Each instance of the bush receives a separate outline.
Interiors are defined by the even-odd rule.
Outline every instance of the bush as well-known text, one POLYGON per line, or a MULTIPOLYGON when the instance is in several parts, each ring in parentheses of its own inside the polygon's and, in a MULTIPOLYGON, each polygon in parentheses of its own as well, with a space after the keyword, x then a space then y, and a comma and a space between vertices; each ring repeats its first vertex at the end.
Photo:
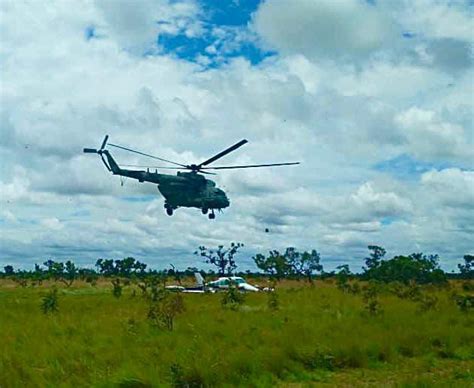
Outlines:
POLYGON ((227 289, 223 295, 221 301, 221 305, 225 308, 229 308, 232 310, 237 310, 240 305, 246 300, 244 294, 239 291, 237 286, 234 281, 230 281, 227 289))
POLYGON ((382 248, 369 246, 369 249, 376 250, 376 254, 372 254, 375 258, 370 258, 366 260, 368 267, 364 269, 364 279, 381 281, 386 283, 395 281, 407 284, 411 282, 415 282, 419 284, 447 284, 447 279, 446 275, 439 267, 439 259, 438 255, 430 255, 426 256, 421 253, 414 253, 408 256, 397 256, 389 260, 381 260, 386 251, 382 248), (377 249, 383 250, 379 253, 377 249))
POLYGON ((115 278, 117 279, 113 279, 111 282, 113 286, 112 293, 115 298, 120 298, 122 294, 122 287, 121 282, 119 278, 115 278))
POLYGON ((174 327, 174 321, 175 317, 185 311, 184 301, 181 294, 165 293, 161 299, 151 302, 148 311, 147 317, 153 326, 163 328, 172 331, 174 327))
POLYGON ((474 296, 468 295, 456 295, 455 294, 454 299, 457 305, 461 311, 466 312, 471 311, 474 307, 474 296))
POLYGON ((268 294, 267 305, 269 310, 274 311, 280 310, 279 309, 279 305, 280 305, 278 293, 277 295, 276 291, 270 291, 266 294, 268 294))
POLYGON ((418 310, 421 312, 425 312, 436 309, 438 305, 438 299, 435 295, 423 294, 425 295, 421 295, 418 299, 418 310))
POLYGON ((364 287, 362 292, 362 296, 365 303, 364 307, 368 314, 372 316, 380 315, 383 311, 383 310, 378 299, 379 289, 379 285, 375 283, 370 283, 364 287))
POLYGON ((53 313, 57 313, 58 311, 58 293, 57 289, 54 287, 42 298, 41 309, 44 314, 53 313))

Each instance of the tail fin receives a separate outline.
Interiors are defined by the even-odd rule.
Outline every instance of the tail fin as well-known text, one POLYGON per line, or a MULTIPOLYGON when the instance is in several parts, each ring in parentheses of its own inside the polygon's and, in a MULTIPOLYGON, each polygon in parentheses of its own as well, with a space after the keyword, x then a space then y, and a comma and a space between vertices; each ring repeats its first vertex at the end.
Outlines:
POLYGON ((204 280, 202 276, 199 272, 195 272, 194 274, 196 279, 197 286, 200 287, 204 287, 204 280))
POLYGON ((122 171, 121 170, 120 168, 111 155, 107 150, 104 150, 103 153, 106 157, 111 170, 114 174, 118 174, 122 171))

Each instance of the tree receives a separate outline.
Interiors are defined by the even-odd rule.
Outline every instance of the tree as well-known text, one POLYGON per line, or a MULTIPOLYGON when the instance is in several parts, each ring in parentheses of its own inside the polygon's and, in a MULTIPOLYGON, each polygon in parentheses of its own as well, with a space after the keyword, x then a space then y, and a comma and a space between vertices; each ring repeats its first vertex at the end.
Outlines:
POLYGON ((336 275, 337 286, 341 291, 345 292, 349 292, 350 289, 349 278, 351 276, 351 272, 349 266, 350 265, 345 264, 344 265, 340 265, 335 268, 339 270, 339 271, 336 275))
POLYGON ((115 274, 114 260, 110 259, 98 259, 95 265, 98 269, 100 274, 104 275, 105 276, 110 276, 115 274))
POLYGON ((101 274, 105 276, 118 276, 129 277, 133 274, 138 272, 143 273, 148 265, 140 262, 132 257, 128 257, 121 260, 103 259, 98 259, 95 265, 98 269, 101 274))
POLYGON ((466 254, 468 255, 464 255, 463 260, 464 258, 464 264, 458 264, 458 267, 463 278, 466 279, 474 279, 474 255, 472 255, 466 254))
POLYGON ((10 276, 14 274, 14 270, 13 266, 9 265, 5 265, 7 266, 4 266, 4 271, 5 275, 10 276))
POLYGON ((232 242, 229 248, 226 248, 222 245, 218 246, 217 250, 208 249, 204 246, 200 246, 197 251, 193 253, 204 258, 206 263, 212 264, 218 268, 218 273, 222 276, 227 274, 230 275, 237 267, 234 257, 238 252, 239 249, 244 246, 242 243, 236 243, 232 242))
POLYGON ((68 260, 65 264, 64 269, 62 280, 66 285, 68 287, 70 287, 76 278, 78 273, 78 271, 75 265, 72 261, 68 260))
POLYGON ((61 262, 56 262, 50 259, 46 261, 42 264, 47 268, 46 272, 49 278, 53 278, 55 282, 62 278, 64 271, 64 264, 61 262))
POLYGON ((323 270, 323 266, 320 263, 320 254, 314 249, 310 252, 306 251, 302 253, 299 252, 294 248, 291 247, 286 249, 285 256, 291 268, 292 273, 304 277, 313 285, 313 276, 315 272, 320 272, 323 270))
POLYGON ((365 258, 365 261, 367 268, 364 268, 364 270, 370 270, 379 266, 382 260, 386 253, 386 250, 382 247, 374 245, 369 245, 368 248, 370 252, 369 257, 365 258))
POLYGON ((286 257, 276 250, 274 250, 269 252, 269 254, 266 258, 263 254, 257 254, 253 259, 257 267, 266 274, 272 278, 278 281, 285 277, 289 275, 291 271, 291 267, 286 257))
POLYGON ((376 280, 384 282, 390 282, 397 281, 407 284, 413 281, 417 283, 427 283, 438 284, 447 283, 446 275, 439 267, 438 263, 439 259, 438 255, 425 255, 421 253, 414 253, 408 256, 397 256, 389 260, 381 260, 376 266, 369 269, 365 269, 364 278, 371 280, 376 280))

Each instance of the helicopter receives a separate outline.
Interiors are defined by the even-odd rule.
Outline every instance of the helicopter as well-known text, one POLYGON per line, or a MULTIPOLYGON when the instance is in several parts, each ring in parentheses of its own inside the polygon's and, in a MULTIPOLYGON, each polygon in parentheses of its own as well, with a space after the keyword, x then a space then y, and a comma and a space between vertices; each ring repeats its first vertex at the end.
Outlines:
POLYGON ((136 179, 141 183, 148 182, 157 184, 159 191, 165 199, 164 207, 168 215, 172 216, 175 210, 180 207, 192 207, 200 209, 203 215, 208 214, 209 219, 215 219, 215 210, 219 211, 230 206, 230 202, 224 191, 216 187, 215 182, 206 178, 201 174, 217 175, 207 170, 218 170, 251 168, 296 165, 300 162, 225 166, 209 167, 210 164, 242 146, 248 142, 245 138, 203 162, 199 164, 183 164, 152 155, 116 144, 108 143, 109 136, 106 135, 99 149, 84 148, 82 152, 98 154, 108 171, 115 175, 136 179), (141 166, 123 165, 123 167, 147 167, 147 170, 133 170, 121 168, 106 148, 108 146, 116 148, 164 162, 174 166, 141 166), (158 168, 168 170, 179 170, 176 175, 158 173, 158 168), (150 172, 150 168, 155 168, 154 172, 150 172))

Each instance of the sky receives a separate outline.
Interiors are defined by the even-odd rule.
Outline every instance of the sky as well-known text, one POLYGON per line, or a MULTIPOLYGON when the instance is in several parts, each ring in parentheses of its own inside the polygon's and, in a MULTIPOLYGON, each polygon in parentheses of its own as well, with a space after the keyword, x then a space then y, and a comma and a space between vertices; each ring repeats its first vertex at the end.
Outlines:
MULTIPOLYGON (((442 268, 453 271, 466 253, 474 253, 473 9, 473 1, 399 0, 235 0, 231 1, 181 0, 22 1, 0 1, 0 268, 8 264, 27 269, 50 258, 58 260, 72 259, 80 265, 93 265, 98 258, 120 258, 132 256, 155 268, 196 266, 207 268, 193 253, 199 245, 213 247, 239 240, 246 247, 236 258, 240 269, 253 269, 251 255, 292 246, 300 250, 317 249, 327 271, 347 262, 354 271, 360 270, 369 244, 384 246, 388 257, 416 252, 439 255, 442 268), (301 165, 275 168, 221 171, 212 179, 227 193, 232 205, 211 221, 197 209, 179 208, 172 217, 166 215, 156 186, 110 175, 96 155, 81 153, 84 147, 98 148, 106 133, 112 142, 183 163, 198 163, 244 138, 250 142, 219 161, 219 165, 300 161, 301 165)), ((115 148, 112 152, 119 164, 147 164, 151 161, 115 148)))

